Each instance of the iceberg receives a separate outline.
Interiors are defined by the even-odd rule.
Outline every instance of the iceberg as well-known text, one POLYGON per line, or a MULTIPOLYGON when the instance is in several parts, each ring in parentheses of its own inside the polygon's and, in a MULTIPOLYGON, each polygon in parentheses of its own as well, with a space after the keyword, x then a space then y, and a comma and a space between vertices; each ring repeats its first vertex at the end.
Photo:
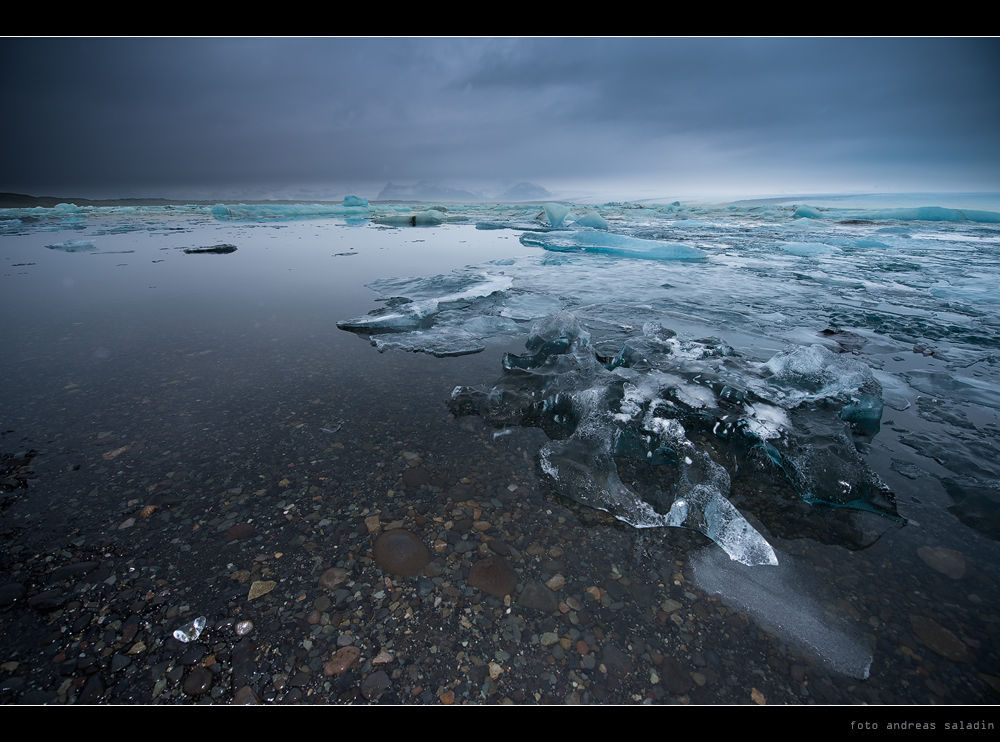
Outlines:
POLYGON ((629 258, 649 260, 701 260, 707 258, 707 253, 700 249, 680 244, 635 238, 621 235, 585 230, 539 233, 526 233, 521 236, 520 240, 523 245, 541 247, 546 250, 571 253, 582 252, 629 258))
POLYGON ((609 223, 599 214, 595 211, 591 211, 579 219, 575 221, 575 226, 588 227, 605 230, 609 229, 609 223))

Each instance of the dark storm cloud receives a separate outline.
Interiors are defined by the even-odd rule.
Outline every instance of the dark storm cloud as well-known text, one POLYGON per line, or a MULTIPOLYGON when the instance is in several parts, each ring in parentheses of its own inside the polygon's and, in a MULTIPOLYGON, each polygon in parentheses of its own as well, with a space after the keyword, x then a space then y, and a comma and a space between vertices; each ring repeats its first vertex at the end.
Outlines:
POLYGON ((800 187, 858 187, 864 184, 917 188, 1000 188, 1000 44, 997 40, 653 39, 9 39, 0 41, 0 58, 5 74, 5 115, 0 122, 4 163, 0 191, 114 196, 194 189, 372 188, 422 179, 467 183, 531 179, 550 184, 627 182, 650 189, 800 187))

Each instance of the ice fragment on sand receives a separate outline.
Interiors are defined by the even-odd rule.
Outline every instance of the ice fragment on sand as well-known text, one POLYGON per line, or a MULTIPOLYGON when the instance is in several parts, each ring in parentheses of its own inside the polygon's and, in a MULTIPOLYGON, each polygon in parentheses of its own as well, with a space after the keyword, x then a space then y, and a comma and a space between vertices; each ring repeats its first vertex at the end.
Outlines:
POLYGON ((197 640, 200 636, 205 627, 207 622, 207 618, 203 616, 197 618, 173 632, 174 638, 181 642, 186 643, 197 640))

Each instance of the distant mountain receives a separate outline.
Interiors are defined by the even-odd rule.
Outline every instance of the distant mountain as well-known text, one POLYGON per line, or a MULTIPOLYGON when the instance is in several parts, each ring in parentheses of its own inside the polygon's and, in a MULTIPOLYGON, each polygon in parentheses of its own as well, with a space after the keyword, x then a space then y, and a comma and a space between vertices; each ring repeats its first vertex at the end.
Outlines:
POLYGON ((384 187, 375 200, 432 201, 473 202, 483 201, 483 195, 462 189, 452 188, 438 184, 425 181, 421 181, 413 185, 407 186, 399 186, 389 183, 384 187))
POLYGON ((528 182, 520 182, 515 185, 503 184, 498 191, 478 192, 450 187, 427 181, 421 181, 413 185, 404 186, 388 183, 377 196, 377 200, 474 202, 493 201, 508 202, 541 201, 553 198, 553 194, 540 185, 528 182))
POLYGON ((500 201, 538 201, 552 198, 553 194, 543 187, 534 183, 526 182, 521 182, 499 194, 496 199, 500 201))

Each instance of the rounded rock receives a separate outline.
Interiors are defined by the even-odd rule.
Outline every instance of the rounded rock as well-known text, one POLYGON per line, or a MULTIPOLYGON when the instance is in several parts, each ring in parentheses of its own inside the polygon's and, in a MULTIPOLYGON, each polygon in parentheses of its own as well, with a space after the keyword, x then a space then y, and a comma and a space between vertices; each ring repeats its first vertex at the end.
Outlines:
POLYGON ((340 675, 347 671, 361 656, 360 649, 354 646, 348 646, 340 649, 336 653, 324 666, 324 675, 328 677, 340 675))
POLYGON ((502 598, 507 595, 513 594, 517 584, 517 574, 508 561, 501 556, 490 556, 474 564, 470 571, 467 583, 471 586, 496 597, 502 598))
POLYGON ((399 576, 408 577, 416 575, 422 571, 430 561, 430 554, 427 548, 416 535, 406 529, 394 529, 383 532, 374 543, 373 550, 375 561, 382 570, 399 576))
POLYGON ((191 696, 202 695, 211 690, 213 683, 213 679, 212 672, 206 668, 202 667, 195 667, 188 675, 183 684, 183 691, 186 695, 191 696))

